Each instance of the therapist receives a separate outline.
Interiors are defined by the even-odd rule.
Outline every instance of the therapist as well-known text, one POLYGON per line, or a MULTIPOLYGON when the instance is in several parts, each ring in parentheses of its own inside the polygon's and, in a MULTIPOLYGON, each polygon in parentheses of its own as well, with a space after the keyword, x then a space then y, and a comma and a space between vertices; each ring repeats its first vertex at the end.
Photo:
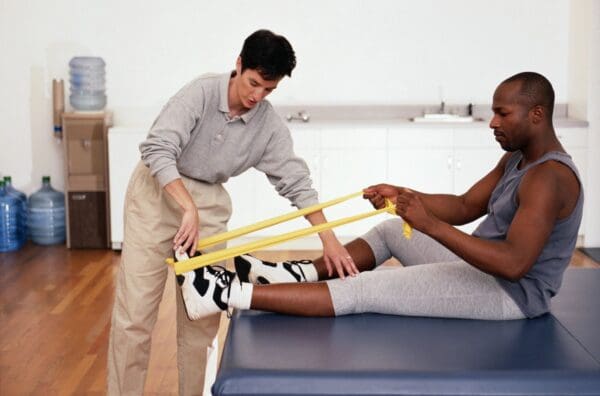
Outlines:
MULTIPOLYGON (((108 394, 113 395, 139 395, 143 393, 150 353, 151 337, 168 272, 164 260, 176 250, 194 255, 198 240, 225 231, 232 211, 230 197, 222 184, 252 167, 264 172, 276 191, 299 209, 318 203, 318 193, 313 189, 308 167, 304 161, 295 155, 289 130, 265 97, 275 90, 284 76, 290 76, 296 64, 294 51, 286 38, 266 30, 259 30, 247 37, 233 71, 224 74, 202 76, 188 83, 168 101, 154 122, 145 141, 140 146, 141 160, 130 179, 125 201, 125 230, 121 263, 118 274, 108 356, 108 394)), ((181 294, 177 291, 177 344, 180 395, 201 394, 204 386, 207 351, 217 333, 220 317, 218 313, 197 321, 188 320, 181 294)), ((346 250, 330 230, 320 233, 327 268, 330 274, 335 270, 340 277, 357 274, 358 270, 346 250)), ((321 211, 306 216, 312 225, 327 222, 321 211)), ((206 251, 222 249, 225 245, 218 245, 206 251)))

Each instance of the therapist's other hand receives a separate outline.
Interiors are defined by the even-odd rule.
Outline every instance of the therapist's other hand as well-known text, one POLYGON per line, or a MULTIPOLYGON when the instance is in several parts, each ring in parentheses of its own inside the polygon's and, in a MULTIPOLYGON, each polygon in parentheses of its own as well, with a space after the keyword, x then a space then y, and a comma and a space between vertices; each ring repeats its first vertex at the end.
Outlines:
POLYGON ((334 269, 340 279, 344 279, 346 275, 355 276, 359 274, 359 270, 345 247, 338 240, 332 232, 330 237, 323 238, 323 259, 327 269, 328 276, 333 277, 334 269))
POLYGON ((181 252, 188 252, 189 256, 192 257, 196 254, 196 249, 199 238, 199 231, 200 221, 197 209, 195 207, 186 208, 183 214, 181 224, 173 240, 174 246, 174 250, 178 250, 181 252))

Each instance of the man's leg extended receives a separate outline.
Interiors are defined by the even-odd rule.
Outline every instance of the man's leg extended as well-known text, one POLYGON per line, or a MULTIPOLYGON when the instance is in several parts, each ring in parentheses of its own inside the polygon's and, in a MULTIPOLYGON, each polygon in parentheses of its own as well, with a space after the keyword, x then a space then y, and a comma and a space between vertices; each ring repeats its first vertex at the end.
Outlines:
MULTIPOLYGON (((406 239, 402 233, 403 220, 399 219, 393 219, 380 223, 360 238, 359 238, 344 245, 360 272, 371 270, 392 257, 399 259, 404 266, 438 262, 445 262, 457 260, 457 256, 442 245, 428 236, 414 230, 412 239, 406 239)), ((322 256, 312 261, 301 257, 276 263, 258 259, 249 255, 243 255, 235 258, 235 268, 241 282, 260 284, 296 282, 311 282, 333 278, 337 278, 338 274, 334 271, 333 276, 329 277, 326 266, 322 256)))
POLYGON ((508 319, 523 318, 522 314, 514 302, 502 289, 491 275, 484 273, 462 261, 448 249, 426 235, 416 232, 410 240, 406 240, 400 233, 402 222, 395 219, 380 224, 360 239, 352 242, 347 247, 354 260, 362 271, 366 269, 360 267, 369 263, 378 265, 393 256, 399 258, 407 268, 363 272, 358 277, 345 280, 334 280, 326 283, 299 285, 289 284, 262 286, 255 286, 252 291, 251 308, 300 315, 342 315, 350 313, 373 312, 408 315, 489 319, 508 319))
POLYGON ((460 259, 454 253, 438 242, 430 237, 416 230, 413 230, 412 237, 408 239, 404 237, 402 232, 403 220, 399 218, 395 218, 381 222, 361 237, 369 246, 375 258, 375 266, 379 266, 388 259, 392 257, 397 259, 405 266, 455 261, 460 259))

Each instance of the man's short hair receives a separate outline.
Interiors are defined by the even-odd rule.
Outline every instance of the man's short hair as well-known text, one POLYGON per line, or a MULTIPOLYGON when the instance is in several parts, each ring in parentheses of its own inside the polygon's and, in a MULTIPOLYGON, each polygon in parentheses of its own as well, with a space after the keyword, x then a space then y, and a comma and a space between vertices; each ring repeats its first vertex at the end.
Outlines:
POLYGON ((548 119, 552 119, 555 98, 555 94, 552 86, 548 79, 539 73, 533 72, 521 72, 510 77, 503 81, 503 83, 517 82, 521 82, 521 85, 519 93, 524 100, 524 104, 531 108, 537 105, 544 107, 548 116, 548 119))
POLYGON ((274 80, 282 77, 286 75, 291 77, 292 71, 296 65, 296 60, 294 51, 291 45, 285 37, 263 29, 253 33, 245 39, 242 50, 240 54, 241 60, 241 68, 242 72, 246 69, 253 69, 258 71, 265 80, 274 80))

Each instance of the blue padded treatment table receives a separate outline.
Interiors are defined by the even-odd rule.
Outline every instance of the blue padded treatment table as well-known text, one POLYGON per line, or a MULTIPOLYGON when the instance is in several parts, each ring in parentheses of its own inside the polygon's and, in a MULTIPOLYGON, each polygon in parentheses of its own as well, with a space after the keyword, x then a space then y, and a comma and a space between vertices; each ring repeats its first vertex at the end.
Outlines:
POLYGON ((485 321, 363 314, 332 318, 305 318, 253 311, 235 312, 231 321, 218 375, 212 390, 215 395, 600 395, 600 269, 570 269, 566 271, 562 289, 553 301, 552 312, 539 318, 510 321, 485 321))

